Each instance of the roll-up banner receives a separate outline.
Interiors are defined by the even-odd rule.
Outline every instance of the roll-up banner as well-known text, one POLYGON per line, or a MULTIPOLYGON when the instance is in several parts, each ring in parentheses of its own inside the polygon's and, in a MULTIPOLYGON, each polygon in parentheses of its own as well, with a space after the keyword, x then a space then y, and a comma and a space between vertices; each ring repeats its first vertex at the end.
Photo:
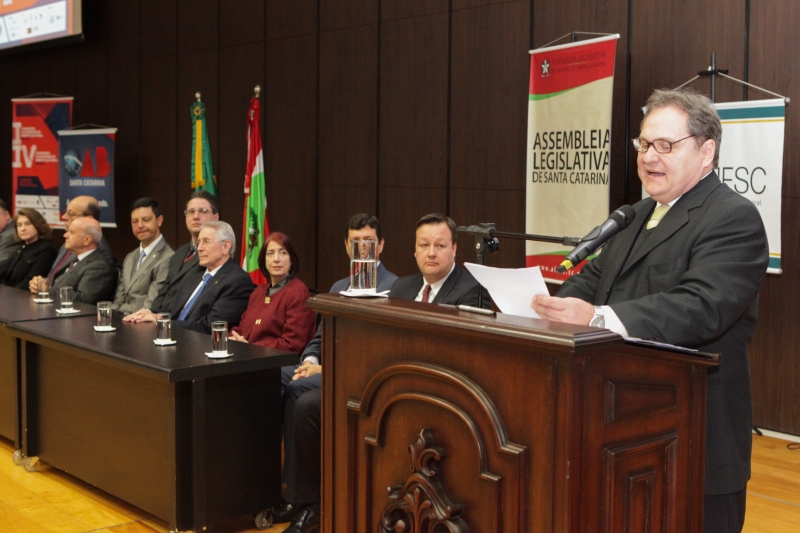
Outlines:
MULTIPOLYGON (((782 274, 781 259, 781 206, 785 116, 785 103, 783 99, 762 100, 722 103, 714 103, 722 125, 722 139, 717 174, 722 182, 752 202, 760 212, 768 237, 770 258, 767 273, 782 274)), ((642 198, 649 196, 642 186, 642 198)))
POLYGON ((24 97, 12 99, 12 205, 14 210, 25 207, 33 208, 40 212, 52 227, 63 227, 59 210, 59 158, 58 131, 69 128, 71 124, 73 97, 24 97))
POLYGON ((723 129, 718 172, 721 181, 752 202, 760 212, 767 232, 770 256, 768 273, 781 274, 781 213, 783 152, 784 148, 785 104, 783 99, 765 100, 715 104, 723 129))
MULTIPOLYGON (((526 232, 536 234, 554 236, 583 236, 606 219, 609 213, 609 159, 615 54, 618 35, 604 37, 531 51, 526 187, 526 232)), ((559 283, 578 272, 583 264, 560 275, 555 270, 570 250, 562 245, 528 241, 526 245, 526 266, 539 266, 546 280, 559 283)))
POLYGON ((97 129, 76 129, 59 131, 59 187, 61 212, 65 212, 67 205, 72 198, 86 195, 94 197, 98 201, 101 211, 100 226, 115 228, 114 195, 114 161, 116 128, 99 128, 97 129))

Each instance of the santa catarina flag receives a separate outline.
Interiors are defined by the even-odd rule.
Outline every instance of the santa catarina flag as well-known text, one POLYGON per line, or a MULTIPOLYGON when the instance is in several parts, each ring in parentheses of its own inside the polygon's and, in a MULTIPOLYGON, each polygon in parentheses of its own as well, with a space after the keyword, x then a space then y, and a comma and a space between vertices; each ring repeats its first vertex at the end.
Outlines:
POLYGON ((242 267, 251 277, 256 284, 262 284, 267 281, 259 269, 258 256, 266 236, 269 232, 267 216, 267 206, 263 154, 260 132, 260 104, 257 97, 253 97, 248 113, 247 142, 248 140, 247 161, 244 188, 244 202, 242 244, 242 267))
POLYGON ((217 197, 217 191, 216 176, 214 175, 212 159, 205 118, 205 108, 202 102, 198 101, 193 103, 190 109, 192 118, 193 130, 192 156, 191 169, 191 186, 196 190, 205 190, 217 197))
MULTIPOLYGON (((605 220, 609 213, 609 159, 614 71, 617 35, 539 49, 531 51, 526 180, 526 231, 532 234, 581 237, 605 220)), ((561 275, 555 271, 569 251, 566 246, 528 241, 526 245, 526 266, 540 266, 543 276, 550 281, 560 282, 579 271, 583 263, 561 275)))

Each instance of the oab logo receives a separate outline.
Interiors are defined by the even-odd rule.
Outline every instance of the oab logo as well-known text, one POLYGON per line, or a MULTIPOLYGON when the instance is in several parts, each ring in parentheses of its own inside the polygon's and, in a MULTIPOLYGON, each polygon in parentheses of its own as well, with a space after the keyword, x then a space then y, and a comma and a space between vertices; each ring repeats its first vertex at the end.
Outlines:
POLYGON ((111 167, 106 148, 98 146, 95 150, 95 160, 94 165, 90 151, 87 149, 83 158, 81 158, 79 152, 74 149, 67 150, 64 156, 63 163, 64 168, 68 175, 72 177, 92 177, 103 178, 108 177, 111 171, 111 167))
POLYGON ((541 77, 545 78, 550 76, 550 62, 546 59, 544 59, 541 63, 541 77))

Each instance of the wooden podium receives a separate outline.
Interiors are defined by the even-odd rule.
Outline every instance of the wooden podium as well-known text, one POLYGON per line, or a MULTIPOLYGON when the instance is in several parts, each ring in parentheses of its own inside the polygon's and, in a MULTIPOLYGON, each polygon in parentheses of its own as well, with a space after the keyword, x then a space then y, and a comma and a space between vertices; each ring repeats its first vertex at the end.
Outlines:
POLYGON ((386 299, 350 299, 328 293, 310 298, 309 306, 323 314, 323 426, 322 533, 468 532, 515 533, 664 532, 702 532, 706 387, 706 370, 718 363, 713 359, 630 345, 611 331, 504 315, 489 317, 459 311, 453 307, 386 299))

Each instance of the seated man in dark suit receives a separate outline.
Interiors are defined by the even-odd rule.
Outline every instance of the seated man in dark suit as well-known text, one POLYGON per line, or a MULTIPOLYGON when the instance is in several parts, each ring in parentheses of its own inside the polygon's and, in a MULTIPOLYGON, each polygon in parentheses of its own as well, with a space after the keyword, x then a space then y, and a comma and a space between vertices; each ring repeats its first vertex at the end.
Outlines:
MULTIPOLYGON (((180 285, 184 278, 190 273, 194 271, 202 272, 204 269, 199 265, 197 253, 197 243, 202 226, 207 222, 219 219, 219 204, 215 196, 203 190, 198 190, 191 195, 184 212, 186 219, 187 228, 190 233, 190 241, 179 247, 172 256, 169 263, 167 278, 156 297, 150 305, 150 309, 160 309, 169 307, 174 299, 180 285)), ((145 316, 148 309, 141 309, 124 318, 123 321, 134 322, 145 316)))
POLYGON ((14 224, 9 210, 4 201, 0 198, 0 277, 4 274, 7 268, 10 264, 21 244, 21 243, 14 238, 14 224))
MULTIPOLYGON (((284 503, 273 510, 273 518, 277 521, 292 519, 292 523, 285 533, 307 533, 317 531, 320 523, 320 494, 321 470, 320 466, 321 440, 321 389, 317 387, 305 392, 294 401, 293 413, 287 418, 286 413, 290 402, 285 399, 285 434, 291 434, 290 444, 285 443, 284 475, 287 486, 284 503)), ((443 214, 430 214, 421 218, 417 223, 415 256, 420 273, 396 279, 389 296, 404 299, 441 304, 478 306, 478 290, 484 290, 483 306, 489 308, 489 296, 470 273, 455 263, 457 227, 453 220, 443 214)), ((310 366, 305 372, 321 372, 321 367, 310 366)), ((299 368, 295 380, 303 373, 304 365, 299 368)))
MULTIPOLYGON (((65 232, 65 240, 71 223, 78 218, 83 217, 90 217, 97 221, 100 220, 101 212, 100 207, 96 199, 90 196, 79 196, 74 198, 68 203, 66 212, 61 217, 64 222, 65 232)), ((74 255, 66 247, 66 242, 59 250, 55 260, 47 277, 49 286, 53 284, 56 271, 60 271, 74 259, 74 255)), ((101 238, 97 246, 100 253, 104 258, 108 264, 115 268, 116 263, 109 244, 105 238, 101 238)), ((32 293, 36 293, 38 281, 41 276, 36 276, 30 281, 29 288, 32 293)))
POLYGON ((59 297, 59 288, 71 286, 74 290, 74 302, 82 302, 95 304, 99 301, 110 299, 113 294, 115 279, 115 272, 103 257, 98 249, 98 244, 102 238, 102 232, 99 222, 91 217, 81 217, 74 220, 65 234, 66 241, 64 245, 74 258, 54 274, 54 282, 49 291, 51 298, 57 301, 59 297))
POLYGON ((197 253, 202 270, 190 272, 181 283, 173 300, 168 306, 150 311, 144 310, 133 322, 156 322, 155 313, 166 312, 172 314, 173 324, 196 331, 206 333, 211 333, 211 323, 215 321, 226 321, 230 327, 238 325, 254 287, 250 276, 232 260, 235 248, 235 235, 232 228, 228 223, 214 220, 204 224, 199 234, 197 253))

